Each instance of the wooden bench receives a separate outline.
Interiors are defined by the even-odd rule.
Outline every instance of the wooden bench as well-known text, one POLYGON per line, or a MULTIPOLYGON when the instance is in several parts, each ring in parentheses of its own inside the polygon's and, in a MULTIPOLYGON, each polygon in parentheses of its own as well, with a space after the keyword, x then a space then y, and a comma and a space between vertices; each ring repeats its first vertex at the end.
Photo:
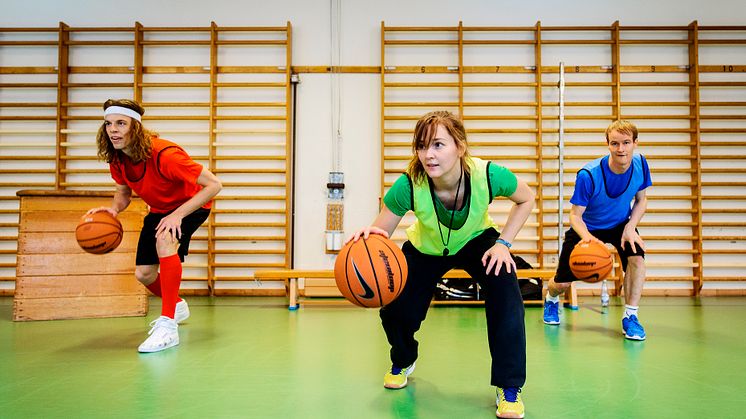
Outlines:
MULTIPOLYGON (((278 269, 279 270, 260 270, 253 272, 256 280, 284 280, 288 297, 290 310, 296 310, 299 306, 299 294, 298 279, 305 278, 304 291, 304 297, 342 297, 335 284, 333 270, 278 269)), ((556 271, 544 269, 517 269, 518 278, 538 278, 545 282, 554 277, 556 271)), ((574 309, 578 309, 577 294, 574 284, 566 291, 564 302, 574 309)), ((471 278, 464 270, 450 270, 443 278, 471 278)), ((435 304, 482 304, 482 301, 434 301, 435 304)), ((538 301, 527 301, 527 303, 542 303, 538 301)))

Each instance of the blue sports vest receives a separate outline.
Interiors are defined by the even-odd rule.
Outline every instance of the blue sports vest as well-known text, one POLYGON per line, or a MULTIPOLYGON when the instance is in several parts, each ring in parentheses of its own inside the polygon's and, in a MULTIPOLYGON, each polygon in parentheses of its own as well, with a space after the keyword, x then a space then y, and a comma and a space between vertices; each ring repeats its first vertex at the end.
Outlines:
POLYGON ((631 214, 631 204, 635 195, 645 181, 641 154, 634 154, 629 170, 633 170, 627 186, 621 194, 613 197, 608 195, 605 176, 601 164, 608 156, 601 157, 585 165, 581 170, 589 172, 593 185, 593 191, 582 218, 589 230, 609 229, 627 221, 631 214))

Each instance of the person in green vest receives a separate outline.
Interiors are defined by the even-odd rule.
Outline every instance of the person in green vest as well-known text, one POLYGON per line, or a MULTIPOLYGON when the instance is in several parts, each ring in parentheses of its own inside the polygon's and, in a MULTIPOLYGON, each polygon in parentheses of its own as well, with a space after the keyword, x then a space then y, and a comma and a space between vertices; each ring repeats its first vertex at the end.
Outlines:
POLYGON ((418 352, 418 343, 414 336, 425 318, 438 281, 445 273, 454 268, 465 269, 480 285, 485 301, 489 347, 492 359, 491 384, 497 387, 497 417, 523 418, 524 408, 520 393, 526 379, 526 349, 523 304, 516 276, 516 267, 510 252, 511 243, 535 206, 535 195, 528 185, 505 167, 470 156, 465 128, 458 116, 446 111, 435 111, 422 116, 416 124, 412 145, 413 155, 406 172, 399 177, 384 197, 382 209, 372 224, 356 232, 347 241, 375 234, 389 237, 408 211, 414 211, 417 220, 407 230, 408 241, 401 247, 408 263, 409 275, 403 291, 397 299, 379 311, 383 327, 390 345, 391 369, 384 375, 384 388, 399 389, 406 386, 408 377, 414 370, 418 352), (498 232, 487 208, 495 197, 506 197, 514 202, 502 232, 498 232))

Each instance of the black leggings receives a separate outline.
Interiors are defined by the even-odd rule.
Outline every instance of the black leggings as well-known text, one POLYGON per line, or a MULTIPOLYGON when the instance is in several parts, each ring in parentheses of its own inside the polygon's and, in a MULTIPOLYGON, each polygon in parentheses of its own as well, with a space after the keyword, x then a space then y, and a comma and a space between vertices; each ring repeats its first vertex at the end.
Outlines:
POLYGON ((485 308, 489 346, 492 359, 491 384, 500 387, 521 387, 525 384, 526 368, 526 351, 524 317, 524 308, 515 272, 507 273, 503 266, 498 275, 491 274, 487 276, 481 262, 482 255, 493 246, 500 233, 491 227, 473 239, 453 256, 432 256, 421 253, 408 241, 402 246, 408 265, 409 276, 402 294, 393 302, 380 310, 382 324, 391 347, 390 354, 393 366, 403 368, 412 364, 418 358, 418 343, 414 336, 426 316, 438 279, 452 268, 462 268, 480 284, 485 300, 485 308))

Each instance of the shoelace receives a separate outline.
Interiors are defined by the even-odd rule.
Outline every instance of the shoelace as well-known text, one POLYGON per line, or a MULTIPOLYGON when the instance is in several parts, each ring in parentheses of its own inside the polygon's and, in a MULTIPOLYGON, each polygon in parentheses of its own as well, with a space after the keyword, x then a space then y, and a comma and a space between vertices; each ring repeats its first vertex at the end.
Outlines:
POLYGON ((503 392, 505 400, 509 402, 516 402, 517 400, 518 395, 521 391, 521 387, 505 387, 504 389, 503 387, 503 392))
POLYGON ((151 327, 150 332, 149 330, 148 335, 150 335, 158 328, 160 327, 171 328, 165 324, 162 323, 164 323, 161 318, 158 318, 150 322, 149 326, 151 327))

